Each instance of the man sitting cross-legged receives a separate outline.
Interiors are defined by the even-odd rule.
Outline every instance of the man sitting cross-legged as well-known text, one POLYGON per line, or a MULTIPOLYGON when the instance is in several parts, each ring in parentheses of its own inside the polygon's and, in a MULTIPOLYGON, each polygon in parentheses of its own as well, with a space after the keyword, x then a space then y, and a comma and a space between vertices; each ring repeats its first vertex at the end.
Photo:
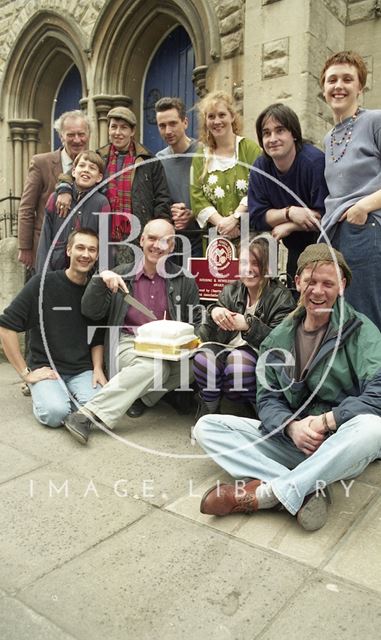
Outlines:
MULTIPOLYGON (((146 407, 152 407, 168 391, 175 390, 181 383, 181 362, 162 361, 161 390, 154 390, 156 365, 154 359, 134 354, 134 330, 149 321, 146 316, 123 299, 128 291, 160 320, 164 318, 186 322, 191 321, 197 327, 201 320, 198 289, 191 274, 167 260, 174 246, 174 227, 168 220, 158 219, 147 222, 140 239, 143 254, 140 261, 119 265, 115 271, 104 271, 92 278, 84 297, 82 307, 83 312, 95 321, 108 316, 108 326, 119 328, 118 355, 119 372, 105 386, 97 399, 95 398, 65 420, 65 424, 74 437, 86 445, 92 420, 102 422, 112 430, 120 418, 134 405, 134 413, 129 415, 134 418, 142 414, 146 407)), ((109 335, 106 339, 109 345, 109 335)))
POLYGON ((260 509, 283 507, 297 517, 299 524, 309 531, 324 526, 327 516, 326 500, 319 490, 336 481, 356 477, 375 459, 381 456, 381 335, 375 325, 365 316, 355 311, 342 297, 345 286, 351 280, 351 273, 341 253, 332 250, 325 244, 309 245, 298 258, 296 285, 300 295, 300 306, 268 335, 260 348, 265 367, 258 379, 257 405, 260 421, 229 416, 209 415, 199 419, 194 431, 195 438, 217 463, 236 478, 246 478, 235 486, 224 484, 212 488, 203 496, 200 508, 203 513, 221 516, 238 512, 254 512, 260 509))
POLYGON ((67 248, 70 265, 67 269, 47 273, 45 280, 41 282, 41 275, 36 275, 31 278, 0 317, 0 337, 5 354, 22 379, 28 384, 31 392, 34 415, 40 423, 52 427, 59 427, 70 412, 73 398, 81 405, 94 396, 106 381, 102 368, 103 358, 103 331, 96 332, 92 343, 88 345, 88 329, 92 323, 81 314, 81 299, 86 288, 88 276, 98 258, 98 235, 90 229, 75 230, 69 237, 67 248), (30 330, 28 366, 21 352, 17 334, 30 330))

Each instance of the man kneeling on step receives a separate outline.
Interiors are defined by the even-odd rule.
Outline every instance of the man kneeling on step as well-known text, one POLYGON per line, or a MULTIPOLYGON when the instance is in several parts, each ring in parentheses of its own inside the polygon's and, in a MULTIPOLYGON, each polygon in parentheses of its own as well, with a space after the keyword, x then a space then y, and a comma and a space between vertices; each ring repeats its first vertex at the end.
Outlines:
POLYGON ((234 485, 218 484, 203 495, 200 507, 202 513, 222 516, 239 512, 251 513, 261 509, 285 509, 297 517, 298 523, 306 530, 317 530, 325 524, 327 517, 326 495, 320 489, 336 481, 356 477, 373 461, 381 456, 381 334, 369 319, 343 300, 344 287, 350 284, 352 274, 342 254, 323 244, 314 244, 307 247, 299 257, 295 282, 301 297, 298 308, 270 333, 261 346, 262 369, 257 367, 257 404, 259 420, 209 414, 198 421, 193 436, 209 455, 233 477, 246 479, 234 485))

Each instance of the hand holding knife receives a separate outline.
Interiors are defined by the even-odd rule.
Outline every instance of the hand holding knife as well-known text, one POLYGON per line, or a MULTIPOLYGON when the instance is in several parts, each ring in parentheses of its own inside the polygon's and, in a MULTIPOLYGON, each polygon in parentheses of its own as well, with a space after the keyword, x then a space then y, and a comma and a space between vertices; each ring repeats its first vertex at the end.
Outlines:
POLYGON ((121 276, 110 270, 105 270, 99 274, 105 285, 114 293, 119 291, 124 294, 125 294, 124 299, 125 301, 146 316, 151 320, 158 320, 154 313, 130 294, 126 284, 121 276))

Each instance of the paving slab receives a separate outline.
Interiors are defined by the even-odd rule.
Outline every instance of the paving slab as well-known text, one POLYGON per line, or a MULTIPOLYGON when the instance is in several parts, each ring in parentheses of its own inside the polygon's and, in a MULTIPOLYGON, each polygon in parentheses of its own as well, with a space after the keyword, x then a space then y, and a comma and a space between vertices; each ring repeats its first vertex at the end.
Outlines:
POLYGON ((0 348, 0 394, 4 401, 2 405, 2 419, 6 419, 16 417, 25 416, 25 409, 32 407, 30 395, 28 398, 21 393, 21 379, 13 368, 9 363, 3 361, 3 357, 0 348))
MULTIPOLYGON (((22 395, 20 389, 20 381, 17 375, 9 365, 2 363, 0 367, 0 398, 2 402, 2 419, 0 429, 0 441, 25 453, 46 461, 58 461, 70 458, 84 448, 63 427, 54 429, 42 426, 33 416, 31 398, 22 395)), ((180 416, 167 404, 162 401, 154 410, 148 410, 145 415, 138 419, 132 419, 125 417, 115 431, 117 440, 106 434, 97 430, 92 433, 87 449, 93 449, 98 445, 102 447, 107 446, 107 439, 127 447, 130 442, 137 448, 152 449, 168 454, 175 446, 178 453, 192 454, 189 437, 190 427, 194 423, 193 416, 180 416)))
POLYGON ((129 448, 137 452, 150 453, 154 455, 166 457, 181 457, 185 459, 192 457, 208 458, 199 447, 192 446, 190 439, 190 429, 194 422, 194 415, 178 415, 165 401, 160 401, 153 409, 149 410, 140 418, 131 418, 124 416, 113 431, 108 433, 102 432, 97 429, 93 431, 89 443, 91 448, 95 442, 99 442, 99 438, 108 438, 123 447, 129 448))
POLYGON ((199 514, 199 498, 222 474, 213 461, 204 458, 201 448, 189 444, 189 431, 193 416, 179 416, 163 402, 136 421, 125 417, 116 430, 117 440, 97 431, 86 448, 80 445, 64 429, 50 430, 39 425, 32 415, 31 400, 21 395, 19 379, 8 364, 0 364, 0 400, 2 404, 0 468, 1 534, 0 561, 0 638, 16 640, 95 640, 99 638, 145 640, 198 640, 210 636, 211 640, 279 640, 287 636, 295 640, 355 639, 372 640, 380 634, 372 619, 379 619, 380 583, 381 462, 372 463, 351 488, 349 501, 340 485, 334 488, 334 502, 326 527, 316 533, 303 533, 288 514, 262 514, 216 519, 199 514), (55 492, 67 480, 67 494, 55 492), (34 498, 29 496, 33 479, 34 498))
POLYGON ((68 634, 51 622, 23 604, 14 598, 7 597, 0 600, 0 636, 2 640, 77 640, 74 636, 68 634))
POLYGON ((36 582, 19 593, 19 597, 30 606, 81 640, 127 639, 188 640, 215 640, 251 638, 265 627, 309 575, 308 569, 298 564, 242 544, 233 538, 181 519, 172 514, 156 510, 134 525, 36 582), (73 593, 81 595, 73 600, 73 593))
POLYGON ((365 586, 381 592, 381 496, 375 502, 367 511, 364 516, 348 534, 346 538, 328 563, 325 568, 326 571, 350 580, 357 584, 365 586))
POLYGON ((10 446, 2 444, 0 447, 0 484, 8 480, 16 477, 38 467, 40 467, 46 464, 43 460, 39 460, 27 454, 25 454, 10 446))
MULTIPOLYGON (((15 384, 11 384, 5 378, 4 372, 7 365, 0 364, 0 398, 2 409, 2 415, 0 429, 0 442, 16 449, 22 453, 48 462, 63 459, 70 457, 79 450, 79 444, 70 435, 64 427, 58 428, 45 427, 36 420, 32 411, 32 402, 30 397, 26 397, 21 394, 19 381, 15 384)), ((11 370, 8 364, 8 372, 11 370)))
MULTIPOLYGON (((211 482, 209 481, 195 488, 192 495, 186 495, 165 507, 169 510, 197 522, 232 535, 241 540, 277 552, 314 567, 318 567, 321 563, 327 560, 335 546, 354 521, 366 504, 370 502, 376 491, 373 487, 358 482, 352 486, 347 500, 342 484, 337 483, 331 487, 332 503, 329 507, 329 515, 327 524, 317 532, 305 532, 297 523, 295 518, 285 511, 278 513, 263 510, 255 514, 247 515, 236 514, 225 518, 204 515, 199 512, 200 498, 207 489, 217 481, 217 477, 211 482)), ((222 482, 232 482, 231 478, 225 475, 218 478, 222 482)))
POLYGON ((381 604, 378 594, 327 578, 323 578, 306 584, 296 597, 292 597, 286 609, 274 620, 265 633, 253 637, 262 640, 280 640, 286 638, 294 639, 323 640, 374 640, 380 636, 381 604))
POLYGON ((74 455, 62 461, 62 467, 69 472, 77 471, 86 476, 109 486, 115 486, 117 491, 126 492, 131 496, 137 496, 153 504, 160 506, 182 495, 188 495, 190 488, 207 479, 215 468, 214 463, 204 455, 198 447, 192 447, 188 435, 189 427, 179 426, 177 422, 169 425, 170 417, 165 420, 158 419, 157 428, 152 426, 152 421, 143 423, 139 427, 133 424, 127 437, 123 428, 118 428, 118 434, 123 433, 123 440, 118 441, 99 431, 92 436, 90 446, 83 447, 74 455))
POLYGON ((365 470, 358 478, 361 482, 369 484, 380 489, 381 489, 381 460, 377 460, 370 464, 365 470))
MULTIPOLYGON (((64 427, 56 428, 49 428, 41 425, 34 419, 31 407, 24 411, 26 414, 21 419, 15 418, 6 420, 6 429, 0 428, 0 442, 7 445, 15 448, 22 453, 49 462, 60 461, 73 456, 80 450, 80 444, 73 439, 64 427)), ((2 419, 2 424, 4 428, 5 420, 2 419)))
POLYGON ((69 475, 46 466, 0 486, 0 500, 2 507, 2 518, 0 556, 0 564, 2 571, 0 577, 0 586, 7 591, 22 587, 86 550, 112 534, 127 526, 147 513, 150 507, 141 501, 116 496, 108 487, 97 485, 98 497, 93 490, 86 492, 87 485, 82 478, 73 474, 69 475))

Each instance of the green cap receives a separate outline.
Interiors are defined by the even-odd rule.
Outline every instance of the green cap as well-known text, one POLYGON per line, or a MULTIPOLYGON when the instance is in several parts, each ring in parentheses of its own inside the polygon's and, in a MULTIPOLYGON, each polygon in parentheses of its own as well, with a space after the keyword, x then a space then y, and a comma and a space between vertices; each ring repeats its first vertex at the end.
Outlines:
POLYGON ((337 262, 338 266, 342 269, 348 286, 350 284, 352 277, 352 273, 342 253, 324 243, 319 243, 308 245, 300 255, 297 262, 297 275, 300 275, 304 268, 311 264, 322 261, 323 262, 337 262))

